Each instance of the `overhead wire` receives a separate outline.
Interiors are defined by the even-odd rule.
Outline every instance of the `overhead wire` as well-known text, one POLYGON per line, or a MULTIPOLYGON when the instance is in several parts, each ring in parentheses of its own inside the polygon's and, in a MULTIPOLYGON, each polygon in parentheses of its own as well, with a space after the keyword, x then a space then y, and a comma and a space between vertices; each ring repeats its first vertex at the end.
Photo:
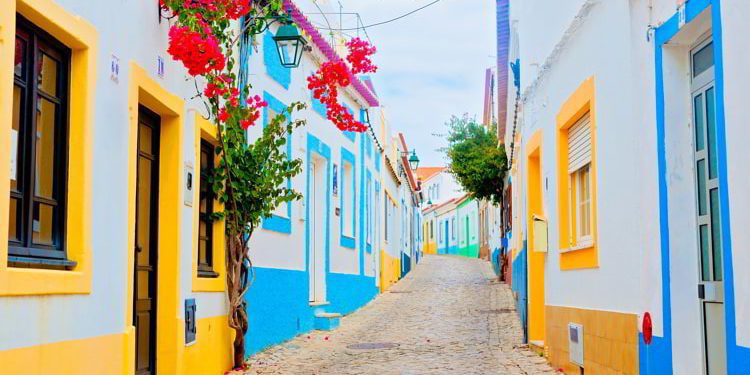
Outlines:
POLYGON ((431 6, 443 0, 435 0, 425 5, 406 13, 394 18, 385 21, 377 22, 372 24, 350 28, 346 28, 332 29, 329 24, 327 30, 348 31, 367 30, 365 29, 369 28, 382 25, 396 21, 418 12, 431 6))

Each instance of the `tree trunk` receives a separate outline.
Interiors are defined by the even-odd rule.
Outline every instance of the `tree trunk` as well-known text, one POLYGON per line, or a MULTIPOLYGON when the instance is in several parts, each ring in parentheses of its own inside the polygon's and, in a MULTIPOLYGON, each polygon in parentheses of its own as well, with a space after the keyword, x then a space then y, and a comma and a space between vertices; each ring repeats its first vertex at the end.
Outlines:
POLYGON ((245 234, 240 234, 228 236, 227 241, 227 288, 229 303, 229 326, 235 330, 235 336, 233 344, 234 353, 233 356, 233 368, 244 368, 245 352, 245 335, 248 329, 248 321, 246 308, 247 304, 244 299, 244 295, 249 286, 248 278, 250 269, 250 264, 246 246, 243 240, 245 234))

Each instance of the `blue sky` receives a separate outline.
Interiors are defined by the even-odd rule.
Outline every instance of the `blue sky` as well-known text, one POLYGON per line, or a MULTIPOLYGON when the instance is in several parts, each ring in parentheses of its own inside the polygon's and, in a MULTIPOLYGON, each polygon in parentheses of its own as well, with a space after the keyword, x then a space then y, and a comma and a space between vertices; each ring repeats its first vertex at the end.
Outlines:
MULTIPOLYGON (((494 65, 495 47, 495 2, 488 0, 442 0, 434 5, 402 19, 385 25, 368 28, 367 33, 379 50, 373 61, 379 66, 379 72, 373 76, 377 90, 393 130, 403 132, 410 148, 416 148, 424 166, 437 166, 445 164, 444 157, 435 149, 444 146, 444 142, 431 134, 444 132, 444 124, 453 114, 458 115, 465 113, 481 118, 485 69, 494 65)), ((358 12, 365 25, 387 20, 401 15, 428 3, 433 0, 340 0, 344 12, 358 12)), ((338 10, 340 3, 336 0, 317 0, 325 11, 338 10)), ((354 27, 356 23, 354 17, 343 15, 343 27, 354 27)), ((338 15, 327 15, 329 22, 338 24, 338 15)), ((311 20, 323 22, 319 16, 311 15, 311 20)))

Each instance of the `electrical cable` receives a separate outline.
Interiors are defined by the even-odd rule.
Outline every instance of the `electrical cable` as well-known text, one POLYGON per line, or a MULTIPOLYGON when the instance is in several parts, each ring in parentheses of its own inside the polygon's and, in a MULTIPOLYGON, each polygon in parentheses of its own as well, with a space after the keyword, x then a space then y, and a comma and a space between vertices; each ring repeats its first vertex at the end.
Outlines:
POLYGON ((353 31, 370 28, 375 26, 379 26, 385 24, 399 20, 408 16, 431 6, 443 0, 435 0, 423 6, 413 10, 409 12, 394 18, 384 21, 379 22, 364 26, 359 27, 351 28, 331 29, 330 27, 326 30, 350 31, 353 31))

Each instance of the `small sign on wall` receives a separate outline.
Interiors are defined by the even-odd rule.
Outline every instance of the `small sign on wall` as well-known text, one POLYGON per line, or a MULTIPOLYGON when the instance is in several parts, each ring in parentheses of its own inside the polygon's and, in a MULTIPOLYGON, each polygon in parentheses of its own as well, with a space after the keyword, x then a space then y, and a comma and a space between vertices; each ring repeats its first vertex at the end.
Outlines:
POLYGON ((157 76, 160 78, 164 78, 165 74, 165 61, 163 57, 161 56, 157 56, 157 76))
POLYGON ((113 54, 111 57, 110 72, 110 76, 111 80, 115 82, 119 82, 119 78, 120 62, 118 57, 113 54))

